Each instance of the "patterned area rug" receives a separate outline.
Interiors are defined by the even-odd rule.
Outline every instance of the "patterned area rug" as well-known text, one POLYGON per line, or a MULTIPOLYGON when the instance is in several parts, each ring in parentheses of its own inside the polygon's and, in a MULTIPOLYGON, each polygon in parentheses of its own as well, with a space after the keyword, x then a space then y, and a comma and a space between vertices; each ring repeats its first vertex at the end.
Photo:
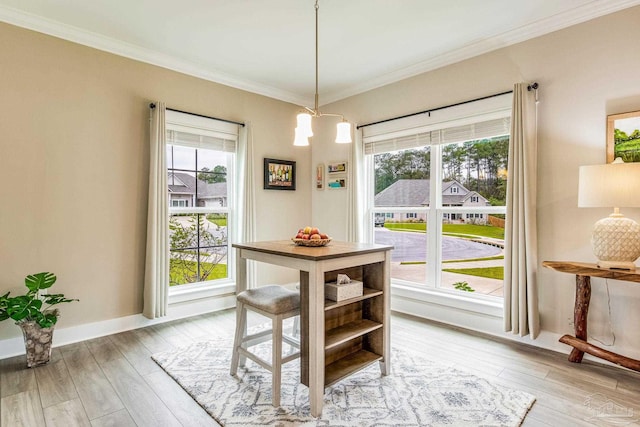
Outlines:
MULTIPOLYGON (((240 368, 237 379, 229 375, 232 342, 229 338, 193 344, 183 349, 152 355, 153 359, 193 397, 217 422, 226 427, 265 426, 339 426, 343 427, 372 426, 519 426, 535 400, 533 395, 493 384, 486 380, 448 366, 440 365, 416 355, 396 350, 392 351, 392 375, 381 377, 378 364, 374 364, 326 389, 322 417, 317 419, 310 416, 307 388, 299 383, 299 360, 283 365, 281 407, 275 409, 271 404, 271 374, 248 359, 246 369, 240 368)), ((267 343, 251 349, 270 360, 270 349, 267 343)))

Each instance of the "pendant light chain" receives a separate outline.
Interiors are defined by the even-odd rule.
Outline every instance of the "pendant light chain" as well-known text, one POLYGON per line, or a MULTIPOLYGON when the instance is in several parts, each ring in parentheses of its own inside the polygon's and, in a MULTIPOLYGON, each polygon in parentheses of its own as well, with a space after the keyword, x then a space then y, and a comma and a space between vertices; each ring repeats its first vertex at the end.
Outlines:
POLYGON ((345 120, 343 115, 339 114, 326 113, 324 114, 319 111, 319 20, 318 16, 319 10, 319 0, 315 0, 315 86, 314 109, 304 107, 306 111, 297 115, 297 126, 295 130, 295 134, 294 145, 299 146, 305 146, 309 145, 309 137, 313 136, 313 132, 311 128, 311 117, 333 116, 341 118, 341 122, 337 124, 337 130, 336 143, 351 143, 351 125, 345 120))
POLYGON ((315 5, 315 107, 314 111, 316 116, 319 116, 319 77, 319 60, 318 23, 318 13, 319 9, 318 0, 316 0, 315 5))

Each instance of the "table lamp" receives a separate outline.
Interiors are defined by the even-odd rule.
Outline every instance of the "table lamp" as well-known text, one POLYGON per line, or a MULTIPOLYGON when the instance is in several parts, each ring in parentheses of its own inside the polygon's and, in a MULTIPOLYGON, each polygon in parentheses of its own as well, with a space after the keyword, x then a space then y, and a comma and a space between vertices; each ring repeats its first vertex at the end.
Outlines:
POLYGON ((598 259, 598 268, 613 269, 636 270, 635 261, 640 255, 640 225, 631 219, 623 216, 619 211, 619 207, 640 207, 640 163, 624 163, 621 158, 616 158, 613 163, 601 165, 581 166, 579 172, 578 207, 613 207, 614 212, 607 217, 595 222, 591 240, 593 251, 598 259))

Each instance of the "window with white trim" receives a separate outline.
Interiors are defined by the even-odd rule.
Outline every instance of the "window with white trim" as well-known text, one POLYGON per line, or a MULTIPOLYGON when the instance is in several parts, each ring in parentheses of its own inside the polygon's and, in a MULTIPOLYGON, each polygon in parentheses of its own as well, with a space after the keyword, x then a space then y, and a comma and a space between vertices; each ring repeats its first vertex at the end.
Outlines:
POLYGON ((236 125, 216 120, 170 111, 166 112, 167 139, 166 158, 168 179, 169 221, 170 281, 171 291, 205 288, 230 283, 232 265, 227 261, 231 251, 230 229, 236 224, 235 189, 233 179, 235 167, 238 130, 236 125))
POLYGON ((504 219, 506 212, 506 175, 511 111, 510 96, 472 107, 476 110, 465 112, 466 107, 444 114, 414 119, 411 124, 402 118, 398 123, 375 125, 373 129, 364 128, 363 137, 367 178, 367 211, 365 228, 369 242, 394 245, 391 266, 392 283, 404 285, 408 288, 423 289, 454 295, 464 295, 480 299, 496 300, 502 297, 504 268, 504 219), (375 215, 394 218, 377 228, 372 225, 375 215))

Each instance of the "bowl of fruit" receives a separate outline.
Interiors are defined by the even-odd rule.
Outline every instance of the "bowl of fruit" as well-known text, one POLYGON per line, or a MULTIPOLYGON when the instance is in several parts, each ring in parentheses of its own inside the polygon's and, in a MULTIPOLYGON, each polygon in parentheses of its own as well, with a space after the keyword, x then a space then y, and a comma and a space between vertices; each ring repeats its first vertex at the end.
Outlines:
POLYGON ((299 229, 295 237, 291 239, 296 245, 301 246, 317 247, 321 246, 325 246, 332 240, 329 236, 325 234, 320 232, 318 228, 316 227, 307 226, 307 227, 299 229))

